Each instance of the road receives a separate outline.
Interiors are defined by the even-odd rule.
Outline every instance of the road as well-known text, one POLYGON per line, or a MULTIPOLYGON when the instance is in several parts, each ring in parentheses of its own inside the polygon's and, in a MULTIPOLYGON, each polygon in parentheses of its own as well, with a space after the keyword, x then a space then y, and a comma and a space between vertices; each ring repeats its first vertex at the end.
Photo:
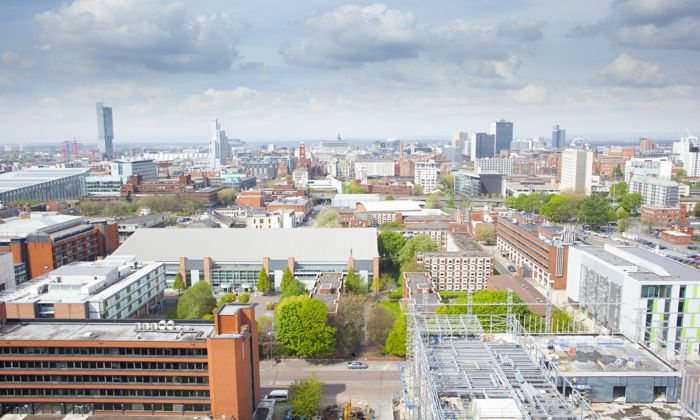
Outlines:
POLYGON ((263 394, 272 389, 283 389, 288 387, 295 379, 299 379, 314 373, 325 382, 323 406, 344 402, 351 400, 354 406, 369 404, 377 413, 379 419, 393 419, 392 402, 392 396, 401 390, 400 374, 394 361, 367 361, 368 369, 348 370, 345 362, 326 364, 312 364, 305 361, 293 359, 286 359, 278 364, 268 361, 260 361, 261 383, 263 394))

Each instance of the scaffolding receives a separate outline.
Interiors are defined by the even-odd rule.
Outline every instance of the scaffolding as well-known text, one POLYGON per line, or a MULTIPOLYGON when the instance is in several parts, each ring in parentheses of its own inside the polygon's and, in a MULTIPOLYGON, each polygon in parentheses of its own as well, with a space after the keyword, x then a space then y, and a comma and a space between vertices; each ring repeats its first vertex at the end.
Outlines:
POLYGON ((440 315, 412 312, 407 314, 408 350, 406 365, 403 374, 405 378, 405 402, 408 419, 429 420, 483 418, 564 419, 600 419, 585 400, 555 367, 547 364, 545 358, 539 357, 537 347, 532 345, 534 338, 528 334, 512 314, 502 317, 504 331, 493 334, 485 331, 477 315, 440 315), (557 389, 556 383, 564 384, 564 391, 557 389), (484 402, 499 403, 485 405, 484 402))

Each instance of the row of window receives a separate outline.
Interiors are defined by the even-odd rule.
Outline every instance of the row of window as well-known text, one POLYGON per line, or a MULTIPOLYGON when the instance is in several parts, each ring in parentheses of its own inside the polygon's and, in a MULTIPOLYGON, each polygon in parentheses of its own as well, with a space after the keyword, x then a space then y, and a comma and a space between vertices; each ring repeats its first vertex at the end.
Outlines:
POLYGON ((205 385, 209 383, 208 376, 138 376, 116 375, 0 375, 0 383, 100 383, 123 384, 161 384, 184 385, 205 385))
POLYGON ((0 369, 56 369, 79 370, 85 369, 92 370, 164 370, 179 371, 183 370, 196 371, 207 371, 207 363, 190 363, 168 362, 105 362, 97 361, 93 362, 83 361, 0 361, 0 369))
POLYGON ((4 346, 0 348, 0 355, 44 355, 67 356, 77 355, 84 356, 98 355, 101 356, 131 356, 142 357, 146 356, 169 357, 207 357, 207 348, 128 348, 90 347, 14 347, 4 346))
POLYGON ((179 404, 175 403, 169 404, 135 404, 95 403, 94 406, 94 411, 115 411, 119 412, 126 411, 147 411, 183 413, 192 412, 208 413, 211 409, 209 404, 179 404))
POLYGON ((98 397, 117 397, 140 398, 146 397, 157 398, 189 398, 198 399, 209 398, 209 390, 191 390, 169 389, 93 389, 71 388, 66 389, 52 388, 12 388, 8 389, 0 389, 0 396, 13 397, 46 396, 98 397))

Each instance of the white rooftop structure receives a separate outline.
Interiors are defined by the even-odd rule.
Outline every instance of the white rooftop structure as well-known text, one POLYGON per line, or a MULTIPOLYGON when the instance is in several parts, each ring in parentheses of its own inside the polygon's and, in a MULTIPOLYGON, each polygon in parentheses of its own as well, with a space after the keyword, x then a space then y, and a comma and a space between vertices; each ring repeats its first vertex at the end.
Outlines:
POLYGON ((350 208, 355 208, 358 202, 377 202, 382 200, 379 194, 336 194, 333 198, 331 204, 332 207, 350 208))
POLYGON ((51 212, 36 212, 16 217, 4 219, 4 223, 0 223, 0 238, 23 238, 32 233, 38 232, 49 233, 64 229, 87 221, 84 217, 78 216, 62 215, 51 212))
POLYGON ((0 193, 19 188, 38 185, 47 182, 76 175, 86 174, 90 172, 90 168, 31 168, 18 171, 9 172, 0 174, 0 193))
POLYGON ((183 256, 189 259, 201 259, 207 256, 218 262, 230 261, 260 263, 264 257, 277 260, 293 257, 298 261, 314 262, 337 261, 347 261, 351 255, 357 260, 371 260, 378 256, 376 229, 371 228, 351 229, 315 228, 308 229, 139 229, 116 250, 114 255, 135 255, 138 260, 151 261, 174 262, 183 256))

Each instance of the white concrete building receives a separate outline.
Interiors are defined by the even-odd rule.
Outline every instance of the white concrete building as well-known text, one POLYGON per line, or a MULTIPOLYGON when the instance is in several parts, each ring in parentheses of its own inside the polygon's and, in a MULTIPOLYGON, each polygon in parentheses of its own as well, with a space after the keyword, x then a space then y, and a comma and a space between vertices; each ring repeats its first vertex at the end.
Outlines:
POLYGON ((616 247, 608 244, 603 248, 588 246, 574 246, 569 249, 566 293, 568 298, 580 304, 582 309, 591 317, 614 333, 623 333, 632 339, 641 341, 659 354, 670 358, 680 350, 682 341, 688 339, 688 356, 699 357, 700 351, 700 271, 665 257, 637 247, 616 247))
POLYGON ((15 273, 13 255, 11 252, 0 252, 0 292, 14 289, 16 285, 15 280, 15 273))
POLYGON ((570 193, 590 195, 592 187, 592 173, 593 155, 591 151, 580 149, 568 149, 562 152, 561 178, 560 189, 562 193, 570 193))
POLYGON ((121 177, 122 183, 126 183, 129 177, 133 175, 140 175, 143 181, 152 181, 158 179, 157 165, 152 159, 139 159, 137 160, 115 160, 111 162, 111 175, 121 177))
POLYGON ((230 157, 230 149, 227 136, 224 130, 223 131, 217 119, 211 119, 211 134, 209 144, 209 168, 217 170, 218 169, 225 165, 230 157))
POLYGON ((673 163, 668 157, 659 157, 657 158, 633 158, 626 162, 625 171, 625 181, 629 183, 634 176, 647 176, 660 179, 671 180, 673 163))
POLYGON ((296 188, 307 188, 309 181, 309 177, 307 169, 304 167, 294 168, 292 175, 293 181, 296 188))
POLYGON ((246 217, 246 228, 255 229, 270 229, 293 228, 297 227, 295 214, 293 210, 279 210, 271 213, 266 211, 260 212, 254 212, 250 215, 246 217))
POLYGON ((432 160, 427 162, 415 162, 415 173, 414 180, 415 184, 422 185, 424 193, 429 194, 435 191, 438 181, 439 175, 438 164, 432 160))
POLYGON ((356 179, 365 179, 368 177, 390 177, 395 175, 395 164, 393 160, 389 159, 359 159, 354 162, 354 173, 356 179))
POLYGON ((474 161, 475 169, 477 173, 496 173, 503 174, 508 176, 512 174, 512 169, 513 159, 505 158, 485 158, 481 159, 475 159, 474 161))
POLYGON ((331 201, 331 206, 338 208, 356 208, 356 204, 359 202, 382 201, 382 199, 379 194, 336 194, 331 201))
POLYGON ((648 177, 644 177, 634 176, 629 183, 628 191, 632 193, 641 193, 643 200, 642 204, 648 206, 671 207, 675 207, 679 206, 680 196, 679 184, 673 181, 648 177))
POLYGON ((109 176, 89 176, 85 178, 86 191, 88 195, 101 195, 106 196, 119 195, 123 184, 121 175, 111 175, 109 176))

